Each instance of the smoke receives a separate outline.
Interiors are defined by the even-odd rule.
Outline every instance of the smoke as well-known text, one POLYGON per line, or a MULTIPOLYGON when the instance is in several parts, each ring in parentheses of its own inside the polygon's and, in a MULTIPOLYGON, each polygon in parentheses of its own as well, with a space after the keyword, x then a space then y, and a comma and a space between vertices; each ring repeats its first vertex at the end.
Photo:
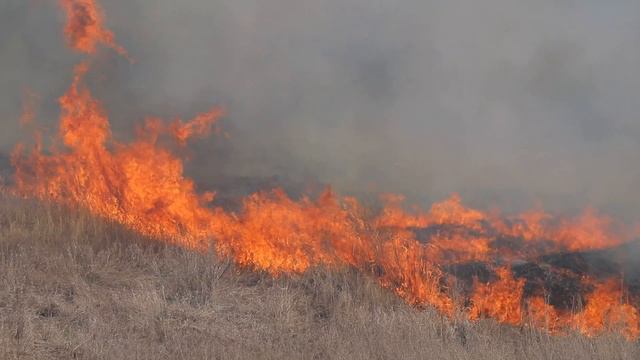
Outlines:
MULTIPOLYGON (((107 24, 135 61, 131 63, 105 48, 94 67, 91 85, 110 113, 117 135, 128 137, 133 123, 147 115, 188 118, 215 105, 222 105, 228 114, 222 125, 231 136, 196 143, 188 171, 202 183, 215 185, 232 176, 279 177, 290 183, 326 182, 347 193, 401 192, 418 201, 432 201, 457 191, 472 205, 519 209, 539 201, 552 210, 565 211, 591 205, 634 220, 640 215, 640 192, 635 191, 640 179, 640 125, 637 96, 640 92, 640 4, 634 1, 589 2, 566 0, 488 1, 456 0, 444 2, 421 1, 335 0, 318 1, 114 0, 103 1, 107 24)), ((0 148, 6 154, 17 142, 29 138, 19 124, 25 90, 37 93, 40 98, 36 122, 53 131, 58 111, 56 101, 70 81, 70 69, 79 57, 64 47, 62 13, 53 0, 0 0, 0 114, 2 121, 0 148)))

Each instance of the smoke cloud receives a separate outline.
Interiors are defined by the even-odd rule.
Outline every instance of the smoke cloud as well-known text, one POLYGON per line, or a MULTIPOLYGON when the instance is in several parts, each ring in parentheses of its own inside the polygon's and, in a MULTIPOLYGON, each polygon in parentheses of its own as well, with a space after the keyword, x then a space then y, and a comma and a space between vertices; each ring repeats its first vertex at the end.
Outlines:
MULTIPOLYGON (((169 118, 190 117, 215 105, 223 106, 228 114, 222 125, 231 138, 215 138, 195 143, 188 171, 201 183, 215 185, 229 178, 278 176, 284 183, 329 183, 346 193, 400 192, 417 201, 432 201, 457 191, 471 205, 520 209, 539 201, 552 210, 571 211, 589 204, 632 220, 640 217, 640 165, 640 127, 638 95, 640 91, 640 2, 621 0, 604 2, 565 0, 487 1, 457 0, 442 2, 427 1, 329 0, 322 1, 114 0, 103 1, 107 24, 135 61, 131 63, 105 48, 94 65, 90 84, 111 116, 118 137, 130 136, 133 124, 148 115, 169 118)), ((0 116, 2 120, 0 151, 6 155, 17 142, 28 139, 29 129, 21 129, 19 121, 26 92, 38 93, 37 125, 55 131, 58 98, 69 84, 71 68, 80 56, 65 48, 62 33, 64 15, 52 0, 0 0, 0 116)))

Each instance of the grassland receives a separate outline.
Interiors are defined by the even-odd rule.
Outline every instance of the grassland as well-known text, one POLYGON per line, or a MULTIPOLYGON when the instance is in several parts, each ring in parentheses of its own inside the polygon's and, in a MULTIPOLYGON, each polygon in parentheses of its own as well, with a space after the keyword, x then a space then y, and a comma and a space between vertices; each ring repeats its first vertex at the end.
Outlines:
POLYGON ((474 323, 444 318, 431 310, 419 311, 407 305, 366 277, 348 269, 336 270, 317 269, 304 275, 278 278, 238 268, 211 253, 200 254, 152 241, 86 214, 50 205, 3 196, 0 200, 0 359, 479 359, 640 359, 640 346, 612 334, 592 339, 576 335, 553 336, 526 328, 513 328, 486 321, 474 323))

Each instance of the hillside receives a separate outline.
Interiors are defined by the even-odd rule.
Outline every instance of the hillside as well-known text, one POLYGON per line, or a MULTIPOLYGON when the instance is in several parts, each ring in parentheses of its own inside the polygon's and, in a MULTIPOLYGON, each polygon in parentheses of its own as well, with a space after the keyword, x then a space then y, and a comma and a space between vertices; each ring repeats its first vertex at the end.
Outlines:
POLYGON ((640 359, 640 346, 613 335, 590 339, 576 335, 552 336, 523 327, 514 328, 487 321, 472 323, 462 320, 449 320, 429 310, 420 311, 410 307, 366 277, 348 269, 341 271, 312 270, 300 277, 293 276, 275 279, 267 275, 236 268, 227 261, 214 258, 214 254, 200 254, 154 242, 88 215, 45 204, 5 197, 0 202, 0 339, 0 358, 5 359, 283 359, 427 359, 640 359))

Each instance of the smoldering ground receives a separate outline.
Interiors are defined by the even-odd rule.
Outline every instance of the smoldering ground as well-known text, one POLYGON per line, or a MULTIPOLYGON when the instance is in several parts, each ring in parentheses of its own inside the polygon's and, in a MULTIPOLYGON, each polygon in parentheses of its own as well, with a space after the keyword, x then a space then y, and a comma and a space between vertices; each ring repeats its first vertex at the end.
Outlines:
MULTIPOLYGON (((102 3, 109 27, 136 61, 132 64, 105 49, 95 62, 90 84, 110 114, 117 137, 130 137, 132 124, 148 115, 165 117, 188 116, 221 104, 229 113, 222 124, 231 139, 217 138, 197 142, 192 149, 188 172, 201 183, 213 186, 233 177, 275 177, 294 184, 329 183, 347 193, 402 192, 417 201, 431 201, 458 191, 470 205, 519 209, 539 200, 547 209, 565 211, 590 205, 634 221, 640 214, 640 194, 635 190, 640 178, 640 121, 637 117, 640 74, 635 70, 640 58, 640 4, 634 1, 585 2, 581 1, 417 1, 326 0, 322 1, 115 0, 102 3)), ((57 100, 70 81, 70 69, 80 56, 63 47, 62 24, 65 18, 52 0, 0 0, 0 84, 1 148, 5 154, 18 142, 28 139, 29 129, 20 129, 19 120, 26 92, 38 93, 37 124, 55 132, 57 100)))

